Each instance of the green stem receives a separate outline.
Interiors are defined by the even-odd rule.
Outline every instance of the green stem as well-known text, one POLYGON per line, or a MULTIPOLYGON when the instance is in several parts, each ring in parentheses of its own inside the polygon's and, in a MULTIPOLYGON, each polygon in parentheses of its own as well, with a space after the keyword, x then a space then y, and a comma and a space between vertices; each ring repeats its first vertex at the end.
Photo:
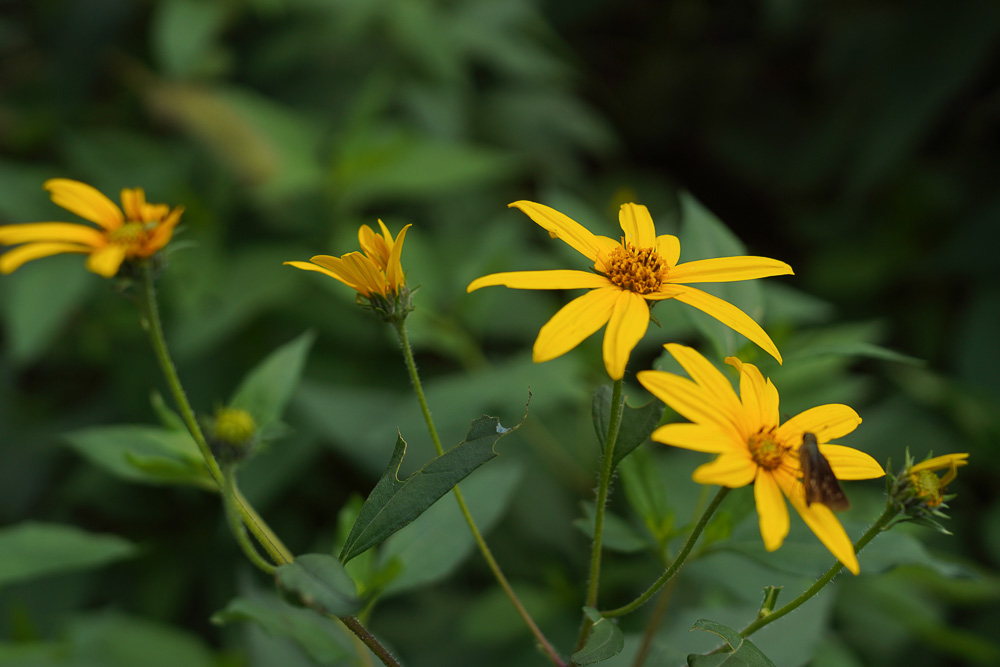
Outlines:
POLYGON ((641 595, 632 602, 616 609, 601 612, 604 617, 619 617, 631 612, 638 608, 651 598, 658 590, 674 576, 684 563, 711 517, 730 490, 726 487, 720 487, 719 491, 705 510, 692 530, 677 556, 671 564, 659 578, 641 595))
MULTIPOLYGON (((603 525, 614 465, 613 455, 624 407, 622 397, 623 379, 617 379, 613 385, 608 426, 601 459, 602 463, 599 475, 595 503, 595 516, 592 546, 585 603, 587 607, 596 608, 599 595, 599 586, 603 541, 603 525)), ((578 651, 583 646, 590 632, 592 624, 590 617, 584 614, 575 646, 578 651)))
POLYGON ((607 500, 609 494, 614 464, 613 457, 623 410, 622 392, 623 380, 619 379, 614 382, 612 393, 608 430, 602 456, 602 466, 598 482, 595 505, 595 520, 591 557, 585 605, 596 608, 598 599, 603 536, 603 529, 607 500))
MULTIPOLYGON (((838 560, 824 575, 805 591, 792 601, 769 614, 758 619, 751 623, 740 632, 740 636, 745 638, 772 622, 777 620, 793 611, 815 595, 835 577, 844 566, 838 560)), ((854 545, 855 553, 859 553, 872 539, 881 532, 899 512, 890 501, 881 515, 854 545)))
MULTIPOLYGON (((143 316, 143 326, 147 331, 156 357, 185 424, 203 456, 210 475, 223 495, 228 519, 229 512, 239 512, 239 522, 234 517, 229 520, 235 538, 256 566, 274 567, 260 559, 260 564, 250 555, 251 551, 259 558, 251 544, 249 550, 243 545, 247 535, 236 527, 240 521, 244 525, 278 565, 291 563, 294 559, 292 554, 243 496, 233 481, 229 484, 213 454, 188 400, 167 347, 159 313, 152 270, 148 262, 142 266, 142 293, 141 304, 143 316)), ((339 619, 389 667, 399 667, 399 663, 389 653, 353 616, 339 619)))
POLYGON ((238 505, 234 502, 236 489, 235 472, 235 466, 229 465, 224 472, 223 499, 226 517, 238 544, 250 562, 270 576, 277 570, 272 564, 265 561, 260 555, 248 536, 238 505))
MULTIPOLYGON (((143 292, 141 301, 144 318, 144 325, 162 372, 184 422, 201 453, 211 476, 220 490, 225 493, 225 476, 214 456, 187 397, 167 347, 160 317, 151 265, 147 262, 142 268, 142 282, 143 292)), ((291 554, 235 487, 234 496, 227 502, 232 502, 238 509, 243 522, 276 563, 283 564, 293 561, 291 554)))
MULTIPOLYGON (((564 667, 564 663, 521 602, 505 576, 472 517, 460 488, 456 485, 453 489, 454 494, 461 512, 484 559, 495 578, 538 643, 554 665, 564 667)), ((430 435, 438 456, 444 453, 443 447, 430 411, 416 366, 405 323, 401 321, 396 324, 396 328, 407 369, 430 435)))

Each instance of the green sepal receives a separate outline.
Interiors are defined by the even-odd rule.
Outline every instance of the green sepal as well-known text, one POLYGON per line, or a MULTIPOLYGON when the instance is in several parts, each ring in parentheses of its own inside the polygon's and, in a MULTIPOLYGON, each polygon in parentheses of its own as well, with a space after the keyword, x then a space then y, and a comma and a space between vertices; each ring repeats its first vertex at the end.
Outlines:
MULTIPOLYGON (((658 425, 665 407, 660 401, 653 400, 637 408, 624 404, 618 434, 612 458, 612 470, 616 467, 625 457, 645 442, 658 425)), ((612 387, 604 384, 595 391, 592 403, 592 417, 597 436, 602 448, 606 442, 611 409, 612 387)))
POLYGON ((352 615, 363 607, 363 601, 358 598, 355 584, 337 558, 326 554, 306 554, 298 557, 292 562, 278 567, 275 573, 277 584, 285 599, 291 603, 307 607, 319 612, 340 617, 352 615))
POLYGON ((757 647, 748 639, 741 637, 738 631, 708 619, 701 619, 696 621, 692 628, 713 633, 722 638, 728 646, 729 650, 725 652, 702 655, 695 654, 687 656, 687 664, 691 667, 714 667, 722 664, 728 667, 775 667, 774 663, 757 647))
POLYGON ((573 663, 577 665, 586 665, 593 664, 607 660, 620 653, 624 647, 624 636, 618 625, 613 620, 602 617, 599 611, 590 607, 584 607, 584 612, 592 623, 591 631, 586 642, 582 648, 571 656, 573 663))
POLYGON ((497 455, 493 448, 498 439, 518 428, 519 424, 510 429, 502 427, 497 418, 484 416, 474 421, 464 441, 444 454, 430 461, 404 481, 398 479, 397 474, 406 450, 406 442, 399 436, 391 459, 383 475, 365 502, 340 554, 341 561, 345 563, 366 550, 378 544, 395 532, 412 521, 474 470, 497 455))

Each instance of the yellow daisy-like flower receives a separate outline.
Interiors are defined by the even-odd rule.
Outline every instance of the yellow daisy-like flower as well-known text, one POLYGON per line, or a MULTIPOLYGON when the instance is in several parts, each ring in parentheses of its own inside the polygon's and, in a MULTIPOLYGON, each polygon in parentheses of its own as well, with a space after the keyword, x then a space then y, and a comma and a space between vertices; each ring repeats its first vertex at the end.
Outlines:
POLYGON ((179 206, 171 210, 166 204, 147 204, 142 188, 123 189, 121 193, 122 209, 91 185, 68 179, 51 179, 44 183, 54 203, 97 225, 99 229, 78 223, 46 222, 0 226, 0 245, 18 245, 0 256, 0 273, 9 274, 28 261, 63 253, 89 254, 85 268, 106 278, 114 277, 125 260, 150 257, 167 245, 184 209, 179 206))
POLYGON ((520 289, 587 289, 591 290, 567 304, 541 328, 533 349, 533 361, 540 362, 551 360, 569 351, 606 324, 602 355, 611 379, 622 379, 631 352, 646 332, 650 319, 648 302, 675 299, 699 309, 742 334, 780 361, 780 354, 770 338, 752 318, 730 303, 686 284, 745 280, 794 273, 788 264, 769 258, 749 256, 708 259, 679 264, 680 246, 677 236, 657 235, 647 207, 631 203, 622 205, 619 217, 624 236, 619 240, 593 234, 578 223, 550 207, 527 201, 517 201, 508 206, 518 208, 553 236, 559 238, 593 262, 594 272, 575 270, 522 271, 492 274, 474 280, 466 290, 470 292, 483 287, 500 285, 520 289))
POLYGON ((913 494, 930 509, 940 506, 944 500, 944 492, 948 484, 957 477, 957 468, 968 464, 969 453, 959 453, 935 457, 910 467, 907 472, 913 494), (947 471, 940 478, 936 473, 941 470, 947 471))
POLYGON ((823 544, 855 575, 860 570, 851 541, 833 512, 820 502, 806 502, 798 451, 805 432, 815 434, 819 448, 837 478, 843 480, 873 479, 886 474, 873 458, 863 452, 828 442, 853 431, 861 421, 856 412, 846 405, 828 404, 807 410, 781 424, 779 417, 779 397, 776 387, 754 366, 729 356, 725 362, 738 368, 740 375, 740 393, 739 397, 724 375, 694 349, 680 345, 667 343, 666 348, 689 374, 691 379, 660 371, 641 371, 636 376, 646 389, 693 423, 671 424, 660 427, 651 436, 654 441, 697 451, 719 454, 715 460, 696 469, 693 478, 695 482, 737 488, 753 483, 760 529, 766 550, 773 551, 780 547, 789 530, 790 522, 784 495, 823 544))
POLYGON ((362 225, 359 230, 359 242, 365 254, 356 251, 337 257, 326 255, 313 256, 309 262, 289 261, 284 263, 304 270, 319 272, 334 278, 355 290, 363 297, 370 298, 374 295, 389 298, 399 294, 405 283, 405 276, 401 264, 401 251, 406 232, 411 225, 406 225, 394 239, 383 222, 378 220, 383 235, 377 235, 368 225, 362 225))

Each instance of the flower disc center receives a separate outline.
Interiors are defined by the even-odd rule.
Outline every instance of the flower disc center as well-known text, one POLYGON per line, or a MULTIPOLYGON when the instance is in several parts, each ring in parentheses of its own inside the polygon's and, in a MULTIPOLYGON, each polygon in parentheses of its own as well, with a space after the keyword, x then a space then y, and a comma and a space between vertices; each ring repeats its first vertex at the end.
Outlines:
POLYGON ((790 448, 775 438, 775 427, 766 429, 762 428, 748 439, 748 447, 752 458, 759 466, 768 470, 773 470, 779 467, 786 454, 790 448))
POLYGON ((110 233, 109 238, 110 242, 119 245, 134 248, 142 244, 146 236, 146 232, 145 225, 140 222, 128 222, 110 233))
POLYGON ((609 255, 607 265, 607 277, 614 284, 623 289, 639 294, 646 294, 658 291, 666 278, 669 267, 653 248, 637 248, 634 244, 623 241, 622 245, 614 249, 609 255))

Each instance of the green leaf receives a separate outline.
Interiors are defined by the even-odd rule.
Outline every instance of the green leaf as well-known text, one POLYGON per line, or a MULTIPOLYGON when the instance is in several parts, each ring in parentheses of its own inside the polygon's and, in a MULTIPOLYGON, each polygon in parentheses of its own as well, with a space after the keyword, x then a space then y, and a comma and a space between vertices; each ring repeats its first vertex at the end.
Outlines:
POLYGON ((774 667, 774 663, 749 640, 742 638, 736 630, 707 619, 701 619, 696 621, 692 629, 704 630, 720 636, 729 646, 731 652, 709 655, 688 655, 688 664, 692 667, 712 667, 725 664, 729 667, 774 667))
POLYGON ((593 623, 590 634, 584 646, 570 657, 576 665, 594 664, 611 658, 621 652, 624 647, 624 636, 618 625, 611 620, 605 618, 595 609, 588 607, 584 607, 585 613, 593 623))
POLYGON ((194 0, 174 0, 157 4, 158 11, 153 22, 152 43, 158 60, 164 71, 170 78, 180 80, 221 73, 228 59, 218 42, 218 37, 231 10, 223 3, 207 3, 194 0))
POLYGON ((366 501, 340 555, 341 560, 345 562, 384 540, 393 533, 412 521, 474 470, 497 455, 493 448, 498 439, 517 428, 504 429, 497 418, 483 416, 473 422, 465 441, 429 462, 403 482, 396 477, 406 449, 406 442, 399 435, 390 463, 366 501))
MULTIPOLYGON (((659 401, 654 399, 639 408, 633 408, 626 403, 623 409, 619 430, 612 459, 614 468, 627 456, 648 439, 649 436, 657 426, 664 411, 664 405, 659 401)), ((603 385, 595 391, 592 403, 592 417, 598 439, 602 447, 606 441, 610 417, 611 401, 613 391, 611 385, 603 385)))
POLYGON ((91 612, 84 617, 74 620, 68 632, 68 653, 76 659, 68 664, 76 666, 97 665, 104 667, 175 667, 181 665, 185 667, 213 667, 218 664, 212 653, 202 640, 193 634, 170 626, 114 612, 91 612))
POLYGON ((926 366, 926 361, 871 343, 860 341, 851 341, 849 342, 822 344, 804 348, 793 356, 795 360, 821 356, 837 356, 869 358, 904 363, 917 366, 926 366))
MULTIPOLYGON (((746 247, 716 216, 688 193, 682 193, 681 200, 683 225, 679 236, 681 243, 681 262, 703 259, 746 255, 746 247)), ((731 282, 700 284, 696 287, 736 306, 760 324, 764 306, 764 301, 759 281, 748 280, 731 282)), ((729 327, 696 308, 685 307, 682 312, 712 343, 719 352, 726 356, 735 354, 744 343, 746 339, 729 327)))
MULTIPOLYGON (((378 550, 378 568, 383 571, 394 566, 402 570, 385 587, 383 595, 397 594, 442 580, 450 574, 475 551, 476 545, 457 503, 447 501, 434 504, 411 523, 388 538, 378 550)), ((503 515, 515 493, 522 475, 522 466, 503 459, 483 468, 462 483, 462 495, 481 533, 486 534, 503 515)))
MULTIPOLYGON (((650 542, 637 532, 635 528, 625 520, 609 511, 605 511, 603 530, 603 546, 608 549, 625 553, 634 553, 650 547, 650 542)), ((595 522, 595 505, 591 502, 581 502, 584 516, 573 521, 573 525, 591 539, 593 538, 595 522)))
POLYGON ((278 348, 249 371, 230 400, 230 407, 245 410, 253 417, 259 429, 264 429, 277 423, 283 413, 300 378, 308 354, 315 337, 314 331, 307 331, 295 339, 278 348))
POLYGON ((23 523, 0 529, 0 585, 8 582, 25 580, 52 574, 96 567, 135 555, 136 549, 132 543, 118 536, 89 533, 71 526, 30 522, 23 523))
POLYGON ((181 484, 198 486, 207 489, 214 489, 215 485, 207 471, 199 449, 188 433, 158 427, 131 425, 115 425, 82 429, 64 435, 70 445, 92 463, 123 479, 151 484, 181 484))
POLYGON ((357 596, 356 587, 339 560, 328 554, 306 554, 296 558, 293 562, 278 567, 275 574, 279 587, 286 596, 305 606, 320 612, 340 616, 352 615, 362 607, 362 602, 357 596))
POLYGON ((633 455, 622 461, 619 469, 622 481, 622 486, 628 503, 643 521, 646 527, 660 545, 664 545, 671 534, 674 522, 674 512, 669 508, 666 492, 666 481, 660 477, 651 452, 647 449, 637 449, 633 455))
POLYGON ((251 597, 234 598, 226 607, 212 616, 212 622, 220 625, 242 621, 249 621, 258 624, 269 636, 290 639, 302 648, 314 660, 322 664, 343 664, 346 658, 355 654, 350 642, 330 620, 305 609, 293 607, 276 597, 255 595, 251 597))

